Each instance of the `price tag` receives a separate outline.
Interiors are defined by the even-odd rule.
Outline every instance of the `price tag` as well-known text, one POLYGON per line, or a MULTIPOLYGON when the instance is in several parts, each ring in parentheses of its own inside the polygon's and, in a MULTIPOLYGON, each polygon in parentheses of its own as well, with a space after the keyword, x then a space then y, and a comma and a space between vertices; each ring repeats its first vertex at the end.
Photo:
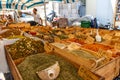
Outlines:
POLYGON ((101 57, 105 56, 106 53, 107 52, 101 49, 99 49, 97 55, 100 59, 101 57))
POLYGON ((120 50, 120 43, 115 43, 114 48, 118 50, 120 50))
POLYGON ((111 40, 112 38, 113 37, 107 34, 106 33, 103 37, 103 39, 107 40, 111 40))
POLYGON ((49 53, 53 52, 53 48, 47 41, 44 46, 45 51, 48 53, 49 53))
POLYGON ((116 36, 120 36, 120 32, 116 32, 115 35, 116 36))
POLYGON ((112 56, 112 52, 110 50, 104 51, 106 50, 99 49, 98 53, 97 54, 98 57, 100 58, 105 57, 105 59, 106 57, 105 62, 110 60, 110 59, 112 56))
POLYGON ((54 41, 56 42, 60 42, 61 41, 59 37, 54 37, 54 41))
POLYGON ((89 44, 93 44, 95 40, 95 39, 89 36, 88 36, 86 40, 85 39, 85 43, 89 44))
POLYGON ((103 78, 96 74, 95 74, 89 70, 84 67, 85 66, 80 66, 78 74, 85 80, 103 80, 103 78))
POLYGON ((75 35, 74 34, 70 34, 68 35, 69 39, 75 38, 75 35))

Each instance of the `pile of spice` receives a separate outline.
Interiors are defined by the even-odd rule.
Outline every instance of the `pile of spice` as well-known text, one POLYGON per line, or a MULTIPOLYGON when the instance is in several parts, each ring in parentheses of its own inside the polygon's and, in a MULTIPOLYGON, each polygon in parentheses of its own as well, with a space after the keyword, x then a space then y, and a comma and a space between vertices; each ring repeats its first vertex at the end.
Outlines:
POLYGON ((15 42, 15 43, 8 46, 7 47, 8 52, 10 53, 13 59, 13 60, 21 58, 26 57, 30 55, 44 52, 44 46, 43 42, 39 40, 35 40, 31 38, 26 37, 24 38, 23 38, 15 42))
POLYGON ((20 35, 21 33, 21 31, 17 29, 9 29, 9 30, 1 34, 0 35, 1 36, 4 38, 6 38, 13 35, 20 35))
POLYGON ((60 66, 60 73, 56 80, 83 80, 79 77, 78 73, 78 69, 76 68, 71 64, 67 61, 60 57, 56 55, 49 54, 43 53, 44 54, 40 54, 32 55, 26 58, 22 63, 17 66, 19 71, 22 76, 23 80, 40 80, 37 74, 35 73, 38 71, 40 71, 47 68, 52 65, 55 64, 55 61, 58 61, 60 66))
POLYGON ((99 44, 86 44, 82 46, 84 48, 97 52, 99 51, 99 49, 105 50, 109 50, 114 48, 112 47, 107 45, 99 44))
POLYGON ((85 43, 83 40, 75 38, 71 39, 68 39, 68 41, 79 43, 79 44, 84 45, 85 43))

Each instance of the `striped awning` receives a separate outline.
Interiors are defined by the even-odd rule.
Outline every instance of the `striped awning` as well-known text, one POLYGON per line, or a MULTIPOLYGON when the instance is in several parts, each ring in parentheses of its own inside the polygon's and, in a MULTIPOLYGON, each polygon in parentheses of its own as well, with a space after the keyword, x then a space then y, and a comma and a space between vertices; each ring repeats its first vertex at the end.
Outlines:
MULTIPOLYGON (((30 8, 36 6, 38 6, 44 3, 44 2, 53 1, 64 1, 62 0, 0 0, 0 9, 23 9, 30 8)), ((65 3, 74 2, 74 0, 64 0, 67 2, 65 3)))

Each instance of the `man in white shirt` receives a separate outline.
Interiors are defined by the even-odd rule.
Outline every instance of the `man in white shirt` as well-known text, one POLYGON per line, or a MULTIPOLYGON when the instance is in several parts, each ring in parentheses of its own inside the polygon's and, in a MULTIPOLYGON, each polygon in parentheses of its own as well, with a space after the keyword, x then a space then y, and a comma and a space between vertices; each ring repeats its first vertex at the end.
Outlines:
POLYGON ((38 24, 39 25, 43 25, 43 22, 40 16, 37 12, 37 9, 35 8, 34 7, 33 12, 32 14, 30 13, 24 13, 30 15, 31 15, 34 17, 34 21, 29 21, 28 24, 29 22, 31 26, 34 26, 38 24))
POLYGON ((42 23, 43 23, 41 18, 39 14, 37 13, 37 9, 35 8, 34 7, 32 16, 34 17, 34 21, 37 23, 42 25, 42 23))

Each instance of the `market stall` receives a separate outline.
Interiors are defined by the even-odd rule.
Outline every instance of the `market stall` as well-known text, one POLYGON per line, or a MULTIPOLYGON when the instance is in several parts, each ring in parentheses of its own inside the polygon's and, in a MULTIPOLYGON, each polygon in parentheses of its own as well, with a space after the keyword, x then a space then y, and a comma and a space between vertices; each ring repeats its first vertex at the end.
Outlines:
MULTIPOLYGON (((73 4, 74 0, 71 1, 67 0, 68 1, 64 1, 64 3, 71 3, 66 6, 67 5, 63 3, 61 8, 62 10, 64 5, 67 8, 62 13, 60 12, 64 17, 57 16, 56 19, 54 16, 54 21, 51 21, 53 24, 55 20, 55 24, 54 27, 48 26, 38 25, 32 26, 28 23, 24 21, 19 22, 17 13, 20 13, 21 11, 14 10, 8 9, 1 11, 1 15, 6 16, 6 15, 11 13, 13 17, 14 21, 6 25, 7 20, 5 21, 1 19, 0 34, 0 72, 7 73, 11 73, 14 80, 40 80, 38 79, 47 80, 113 80, 118 76, 120 75, 120 43, 119 38, 120 40, 120 34, 119 30, 114 30, 100 29, 98 25, 97 24, 97 18, 93 19, 92 20, 93 16, 85 16, 81 18, 70 20, 74 22, 79 21, 83 24, 80 25, 80 24, 76 26, 72 25, 73 26, 69 26, 69 22, 70 18, 68 17, 77 17, 73 14, 78 14, 76 10, 77 10, 76 7, 77 3, 73 4), (70 12, 71 14, 67 14, 70 12), (68 7, 68 12, 67 10, 68 7)), ((14 0, 10 2, 11 1, 7 0, 6 4, 6 8, 11 8, 12 5, 14 5, 15 9, 22 9, 34 7, 40 5, 44 3, 44 8, 45 18, 46 20, 46 6, 48 2, 49 1, 28 0, 15 2, 14 0)), ((5 8, 1 6, 1 3, 3 6, 3 1, 0 1, 0 6, 1 9, 5 8)), ((3 78, 3 74, 0 73, 0 80, 2 75, 3 78)), ((56 7, 52 5, 53 9, 54 8, 56 7)), ((119 80, 119 76, 117 79, 119 80)))

